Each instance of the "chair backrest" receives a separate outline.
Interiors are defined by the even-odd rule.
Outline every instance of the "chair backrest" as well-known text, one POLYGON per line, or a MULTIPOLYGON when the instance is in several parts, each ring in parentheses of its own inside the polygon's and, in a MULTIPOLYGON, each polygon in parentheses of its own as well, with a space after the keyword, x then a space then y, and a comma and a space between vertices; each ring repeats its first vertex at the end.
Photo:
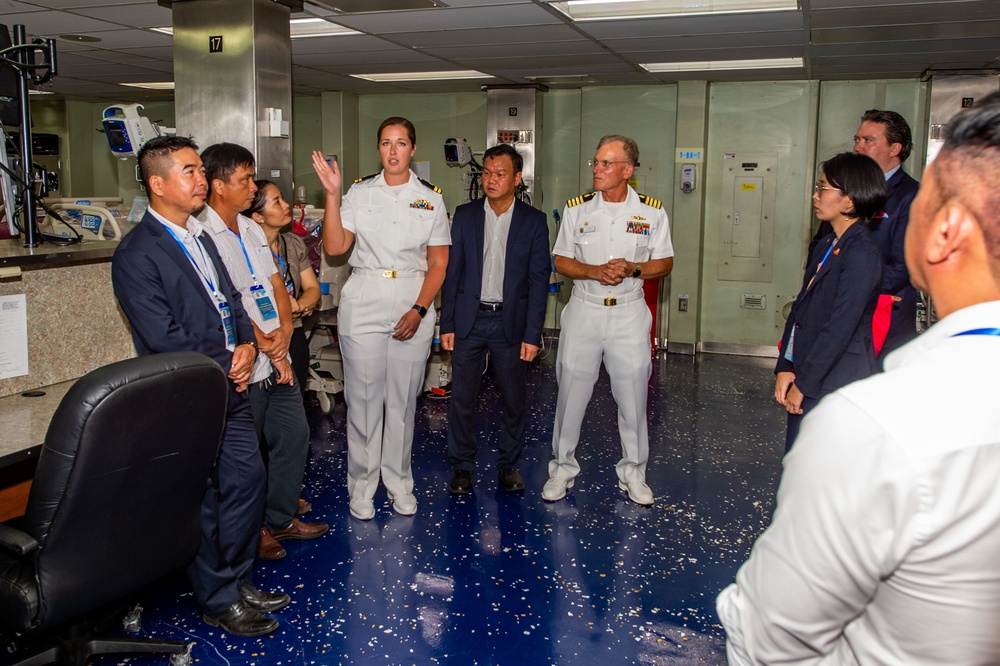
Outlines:
POLYGON ((220 367, 206 356, 191 352, 158 354, 127 360, 97 369, 78 380, 62 400, 51 421, 38 463, 22 527, 40 543, 35 566, 40 605, 36 629, 55 625, 122 598, 190 562, 200 545, 200 507, 220 446, 228 398, 228 380, 220 367))

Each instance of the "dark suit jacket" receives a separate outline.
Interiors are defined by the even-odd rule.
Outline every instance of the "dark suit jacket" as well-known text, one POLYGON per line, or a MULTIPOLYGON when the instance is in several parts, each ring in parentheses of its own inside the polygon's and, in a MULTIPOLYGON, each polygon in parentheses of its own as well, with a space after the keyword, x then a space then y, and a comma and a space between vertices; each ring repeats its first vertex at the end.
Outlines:
POLYGON ((792 307, 783 334, 780 353, 775 372, 794 371, 796 375, 795 383, 805 396, 817 399, 851 382, 875 374, 877 368, 872 339, 872 320, 881 284, 882 258, 870 231, 859 221, 845 231, 817 274, 816 270, 836 236, 832 233, 817 243, 805 273, 802 289, 792 307), (793 326, 795 331, 792 363, 784 358, 793 326), (810 287, 809 282, 813 275, 817 276, 810 287))
POLYGON ((880 250, 884 260, 881 293, 894 295, 902 299, 893 304, 891 324, 885 346, 886 353, 904 344, 916 336, 916 313, 917 291, 912 285, 905 261, 905 234, 909 219, 910 207, 919 190, 919 183, 900 168, 888 181, 889 193, 885 209, 886 216, 873 230, 874 239, 880 250))
MULTIPOLYGON (((515 200, 506 248, 503 287, 503 327, 506 340, 511 344, 526 343, 539 346, 545 316, 550 270, 548 228, 545 214, 519 200, 515 200)), ((485 219, 484 198, 457 207, 451 228, 452 242, 446 275, 442 290, 441 333, 454 333, 458 339, 468 336, 478 315, 482 282, 485 219)))
MULTIPOLYGON (((897 348, 916 336, 916 313, 917 291, 911 284, 909 274, 905 264, 905 234, 908 223, 910 207, 919 190, 919 183, 901 168, 886 182, 889 190, 883 218, 872 223, 872 233, 883 259, 883 272, 880 293, 897 296, 901 299, 893 304, 890 327, 882 355, 897 348)), ((811 257, 818 242, 833 230, 828 222, 822 222, 812 240, 809 249, 811 257)))
MULTIPOLYGON (((203 285, 202 280, 183 251, 161 222, 147 212, 140 224, 121 241, 113 257, 112 276, 114 291, 129 321, 136 350, 140 355, 181 350, 200 352, 212 358, 228 373, 232 363, 232 352, 227 350, 225 334, 217 307, 203 285)), ((252 324, 242 305, 239 291, 235 289, 213 242, 206 235, 202 235, 201 242, 214 265, 220 282, 217 286, 230 305, 236 330, 237 342, 255 340, 252 324)))

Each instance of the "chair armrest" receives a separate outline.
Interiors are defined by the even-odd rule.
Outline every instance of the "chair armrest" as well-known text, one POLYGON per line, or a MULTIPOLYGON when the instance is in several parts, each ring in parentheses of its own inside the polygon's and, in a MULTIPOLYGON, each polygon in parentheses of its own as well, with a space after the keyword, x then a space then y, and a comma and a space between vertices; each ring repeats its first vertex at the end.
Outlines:
POLYGON ((8 551, 18 557, 23 557, 36 551, 39 547, 38 542, 30 535, 7 524, 0 523, 0 547, 8 551))

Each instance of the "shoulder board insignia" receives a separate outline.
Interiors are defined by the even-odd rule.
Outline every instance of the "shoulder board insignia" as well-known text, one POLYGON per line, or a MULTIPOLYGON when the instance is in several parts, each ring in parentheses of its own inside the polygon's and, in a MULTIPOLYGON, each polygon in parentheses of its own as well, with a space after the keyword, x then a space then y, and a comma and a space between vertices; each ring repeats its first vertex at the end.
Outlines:
POLYGON ((641 202, 642 203, 657 209, 661 209, 662 205, 661 201, 652 197, 648 196, 644 194, 638 194, 641 202))
POLYGON ((377 176, 379 174, 377 173, 373 174, 371 174, 357 179, 352 182, 356 183, 359 183, 373 178, 377 176))
POLYGON ((426 187, 438 194, 442 194, 442 190, 438 187, 427 181, 423 179, 418 177, 418 180, 426 187))
POLYGON ((596 196, 596 192, 590 192, 573 198, 567 201, 567 208, 571 208, 584 203, 590 200, 596 196))

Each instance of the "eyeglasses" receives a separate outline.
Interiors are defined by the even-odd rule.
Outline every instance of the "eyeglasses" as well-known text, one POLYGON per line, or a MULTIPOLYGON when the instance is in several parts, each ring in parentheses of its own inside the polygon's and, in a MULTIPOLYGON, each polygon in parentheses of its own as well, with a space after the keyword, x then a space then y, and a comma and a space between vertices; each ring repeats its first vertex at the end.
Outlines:
POLYGON ((834 187, 820 185, 818 183, 814 185, 814 192, 818 194, 821 191, 826 190, 839 191, 843 189, 834 187))
MULTIPOLYGON (((631 161, 617 161, 597 160, 595 157, 587 161, 588 166, 592 168, 594 167, 598 167, 602 170, 609 170, 613 164, 631 164, 631 161)), ((638 167, 638 164, 634 165, 638 167)))

